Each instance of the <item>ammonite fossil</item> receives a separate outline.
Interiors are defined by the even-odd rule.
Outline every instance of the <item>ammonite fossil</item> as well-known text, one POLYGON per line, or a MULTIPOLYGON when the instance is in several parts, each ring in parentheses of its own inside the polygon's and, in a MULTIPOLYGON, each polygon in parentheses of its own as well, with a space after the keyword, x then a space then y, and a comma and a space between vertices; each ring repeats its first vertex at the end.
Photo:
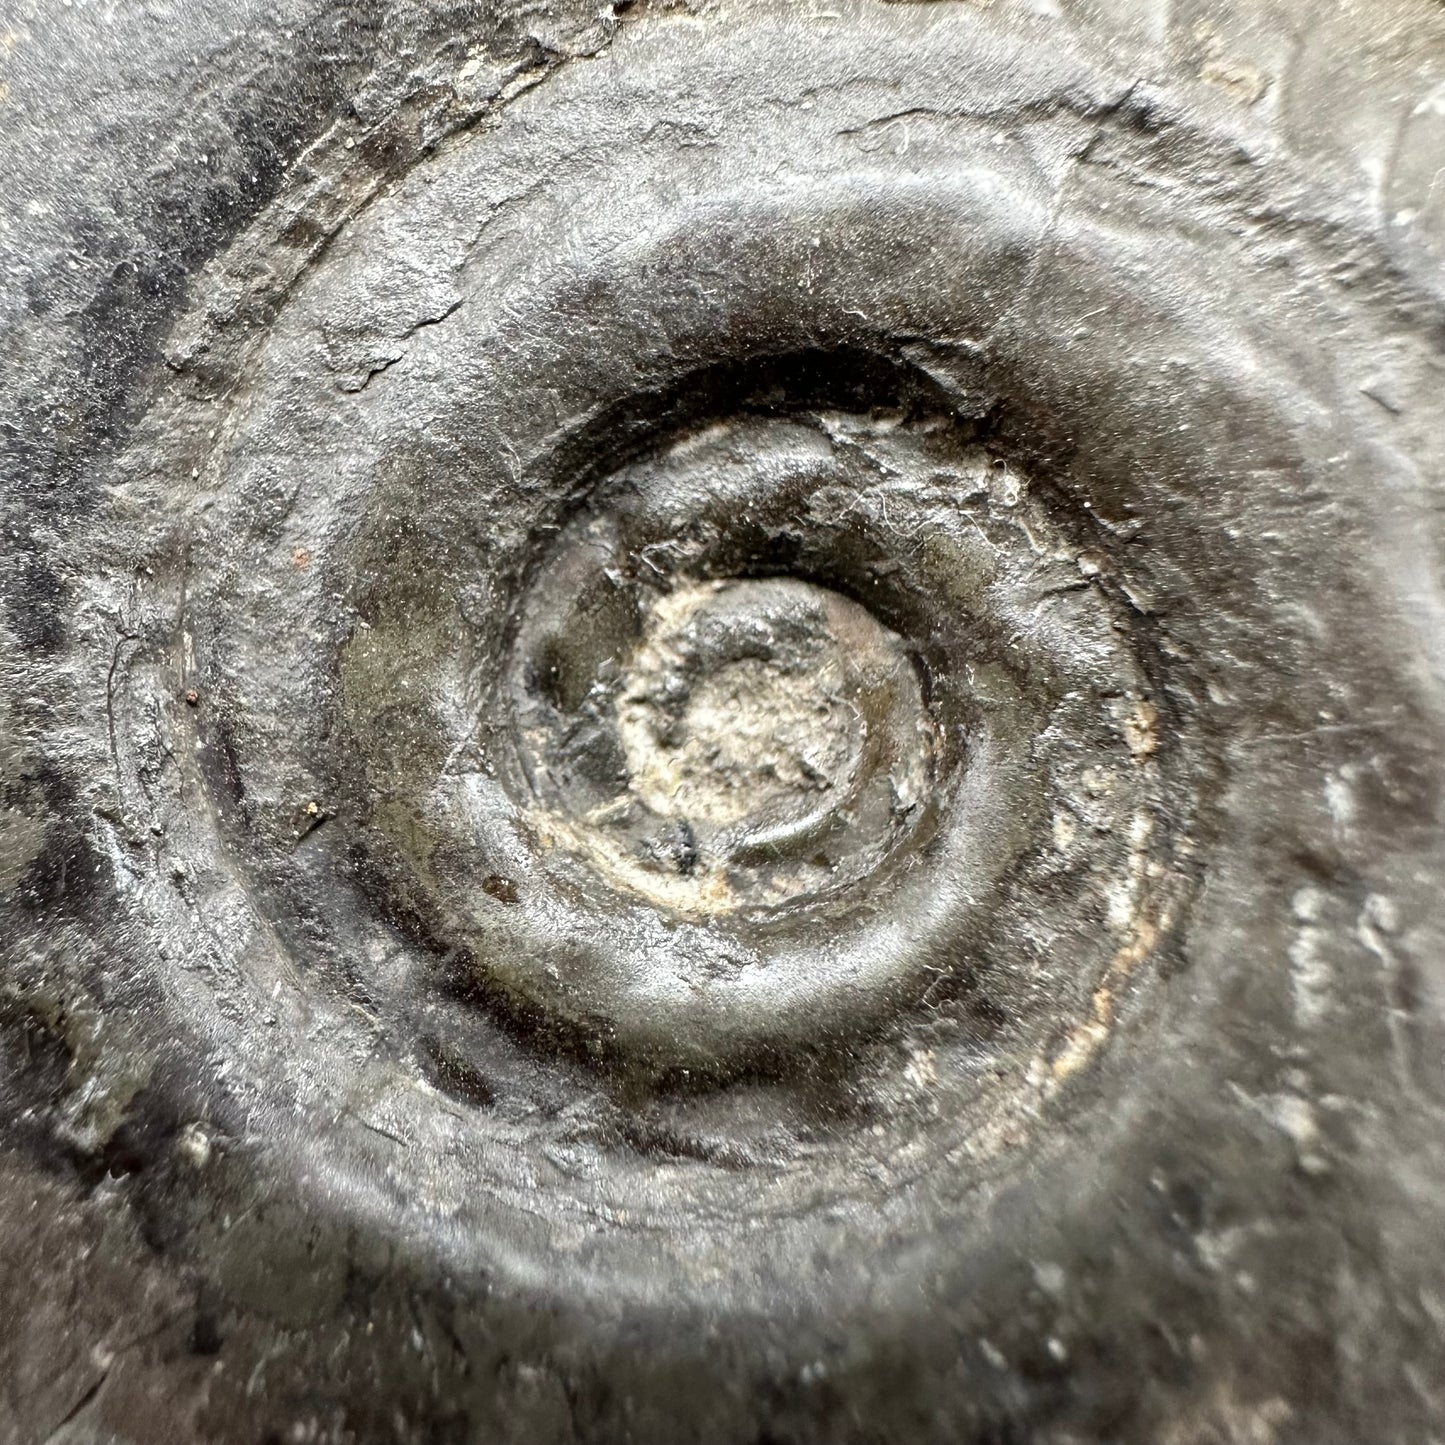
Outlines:
MULTIPOLYGON (((4 1073, 16 1163, 4 1193, 10 1438, 256 1441, 1421 1441, 1442 1428, 1441 679, 1439 187, 1445 28, 1437 6, 1395 3, 1351 63, 1368 114, 1400 119, 1384 178, 1305 63, 1367 23, 1331 15, 1317 43, 1304 8, 1071 18, 1054 5, 830 3, 641 5, 599 17, 513 6, 344 7, 320 22, 230 8, 269 45, 249 89, 225 90, 217 165, 259 188, 133 224, 176 247, 165 285, 117 259, 109 292, 132 345, 111 376, 99 309, 74 356, 22 349, 7 595, 4 1073), (298 112, 291 139, 255 129, 282 97, 298 112)), ((17 55, 64 33, 38 13, 14 31, 17 55)), ((21 340, 56 324, 37 279, 21 340)))

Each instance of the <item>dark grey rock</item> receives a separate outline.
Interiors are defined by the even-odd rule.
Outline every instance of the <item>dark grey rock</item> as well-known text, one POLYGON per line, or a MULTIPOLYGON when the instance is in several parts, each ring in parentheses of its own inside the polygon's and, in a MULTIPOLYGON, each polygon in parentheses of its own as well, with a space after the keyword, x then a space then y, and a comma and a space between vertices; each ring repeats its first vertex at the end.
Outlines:
POLYGON ((537 1441, 1418 1442, 1444 1435, 1442 954, 1441 257, 1445 249, 1445 16, 1437 5, 905 3, 589 5, 74 3, 0 19, 0 433, 5 546, 0 556, 0 1132, 0 1437, 22 1441, 537 1441))

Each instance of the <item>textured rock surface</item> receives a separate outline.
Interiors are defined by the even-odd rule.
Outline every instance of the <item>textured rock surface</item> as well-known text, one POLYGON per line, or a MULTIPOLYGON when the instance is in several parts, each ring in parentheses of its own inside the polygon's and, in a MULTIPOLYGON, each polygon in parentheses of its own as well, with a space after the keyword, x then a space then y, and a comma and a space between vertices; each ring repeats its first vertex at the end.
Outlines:
POLYGON ((1416 1442, 1444 1435, 1445 1153, 1441 530, 1445 16, 1438 5, 867 3, 594 6, 72 2, 0 14, 0 527, 0 1138, 0 1437, 22 1441, 913 1441, 1416 1442))

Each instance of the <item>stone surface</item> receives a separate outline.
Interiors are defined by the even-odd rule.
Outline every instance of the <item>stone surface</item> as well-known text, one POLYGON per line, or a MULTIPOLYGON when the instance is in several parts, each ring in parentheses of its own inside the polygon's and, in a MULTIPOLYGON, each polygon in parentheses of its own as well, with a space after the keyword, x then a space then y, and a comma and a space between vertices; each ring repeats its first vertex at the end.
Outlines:
POLYGON ((0 1438, 22 1441, 486 1441, 1411 1442, 1445 1436, 1442 833, 1445 733, 1440 517, 1445 19, 1434 3, 953 3, 529 5, 33 0, 0 17, 0 526, 0 1135, 0 1438))

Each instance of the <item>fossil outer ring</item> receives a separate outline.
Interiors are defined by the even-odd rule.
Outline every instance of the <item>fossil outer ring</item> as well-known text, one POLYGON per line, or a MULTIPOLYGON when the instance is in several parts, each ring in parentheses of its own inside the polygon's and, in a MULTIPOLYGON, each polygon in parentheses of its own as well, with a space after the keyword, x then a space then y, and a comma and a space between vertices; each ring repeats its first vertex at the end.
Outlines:
MULTIPOLYGON (((652 1224, 700 1297, 771 1304, 768 1278, 797 1278, 796 1262, 802 1258, 845 1261, 862 1240, 901 1263, 895 1301, 900 1309, 919 1271, 933 1272, 939 1261, 918 1242, 940 1234, 940 1221, 970 1220, 971 1238, 989 1238, 988 1250, 1027 1247, 1008 1216, 1008 1181, 1026 1156, 1035 1185, 1054 1199, 1063 1198, 1086 1153, 1091 1184, 1056 1219, 1094 1239, 1086 1214, 1095 1192, 1107 1197, 1160 1125, 1144 1106, 1121 1106, 1126 1077, 1136 1092, 1143 1077, 1158 1085, 1176 1131, 1181 1119, 1208 1119, 1214 1106, 1200 1070, 1177 1071, 1177 1050, 1160 1042, 1227 1015, 1241 966, 1218 943, 1231 910, 1264 906, 1255 892, 1266 844, 1252 821, 1270 799, 1288 827, 1309 833, 1324 804, 1300 799, 1297 775, 1274 761, 1272 738, 1253 738, 1240 715, 1240 687, 1265 691, 1278 737, 1307 736, 1328 750, 1334 733, 1315 733, 1344 701, 1321 696, 1312 679, 1320 656, 1362 645, 1360 617, 1311 593, 1311 607, 1299 608, 1298 579, 1274 564, 1267 538, 1269 507, 1292 478, 1306 477, 1336 498, 1372 496, 1381 480, 1407 488, 1410 461, 1384 443, 1367 456, 1343 444, 1350 426, 1374 436, 1380 423, 1330 368, 1250 314, 1248 292, 1269 283, 1263 268, 1236 271, 1241 256, 1209 257, 1197 236, 1177 234, 1164 217, 1150 216, 1142 232, 1121 228, 1103 211, 1050 210, 1051 178, 1074 163, 1073 152, 1039 159, 1014 146, 998 164, 974 165, 975 177, 1003 169, 1026 177, 1020 211, 997 207, 1004 238, 970 299, 990 309, 997 324, 984 336, 934 338, 917 302, 890 334, 910 352, 905 358, 984 415, 999 408, 994 434, 1056 489, 1050 500, 1085 533, 1077 559, 1091 565, 1163 659, 1165 723, 1171 737, 1198 737, 1196 767, 1210 780, 1214 801, 1189 845, 1206 886, 1181 943, 1191 961, 1190 984, 1152 993, 1141 987, 1167 930, 1155 914, 1082 978, 1066 1022, 1025 1057, 1010 1059, 1003 1104, 975 1077, 976 1101, 946 1126, 903 1107, 888 1116, 882 1145, 881 1183, 839 1183, 860 1158, 859 1131, 845 1127, 803 1169, 747 1167, 738 1180, 713 1167, 686 1175, 633 1158, 599 1125, 577 1146, 558 1127, 471 1112, 458 1122, 451 1101, 419 1073, 407 1033, 442 1009, 412 993, 422 970, 409 952, 399 964, 374 918, 343 903, 366 885, 364 870, 347 871, 346 829, 328 824, 329 790, 337 783, 327 741, 337 712, 314 704, 334 687, 333 658, 350 625, 342 606, 345 557, 359 534, 353 502, 361 496, 385 514, 388 497, 418 481, 437 458, 484 467, 508 455, 495 435, 467 439, 432 430, 388 475, 368 472, 355 439, 363 408, 380 406, 371 423, 382 434, 393 425, 382 400, 404 376, 457 376, 440 355, 456 338, 441 316, 456 298, 437 274, 419 273, 414 294, 398 301, 393 333, 414 343, 405 362, 381 354, 400 345, 346 332, 348 287, 370 267, 376 280, 406 249, 385 239, 406 240, 415 219, 405 212, 428 181, 419 173, 347 230, 334 256, 349 278, 329 297, 324 276, 309 283, 268 337, 272 349, 248 372, 241 404, 221 417, 222 445, 210 461, 198 455, 201 486, 180 496, 204 543, 256 525, 270 548, 262 566, 243 557, 224 581, 232 597, 265 594, 284 605, 260 609, 254 626, 241 636, 197 591, 190 592, 186 665, 196 667, 212 708, 193 722, 178 710, 175 726, 200 747, 200 771, 185 775, 218 801, 221 822, 186 812, 168 818, 181 872, 137 901, 155 929, 171 938, 196 938, 195 900, 241 919, 209 978, 175 961, 187 951, 170 943, 162 972, 174 1011, 248 1083, 246 1103, 273 1119, 301 1119, 283 1129, 273 1168, 300 1198, 320 1189, 341 1217, 382 1238, 396 1238, 407 1208, 390 1138, 399 1134, 436 1161, 425 1204, 437 1225, 413 1246, 422 1257, 468 1268, 494 1269, 511 1281, 538 1280, 538 1258, 564 1237, 580 1254, 575 1277, 604 1292, 622 1277, 645 1296, 646 1284, 635 1266, 657 1237, 643 1245, 621 1228, 596 1232, 598 1188, 605 1194, 603 1207, 652 1224), (254 490, 241 501, 225 494, 226 451, 262 383, 273 382, 288 396, 275 338, 291 325, 322 338, 320 366, 348 396, 367 398, 350 406, 330 394, 335 430, 278 444, 275 470, 257 469, 254 490), (540 1148, 564 1149, 549 1179, 547 1240, 515 1226, 537 1198, 533 1159, 540 1148), (246 716, 253 700, 239 682, 257 657, 278 660, 267 708, 246 716), (288 486, 299 460, 313 465, 335 510, 307 512, 308 497, 288 486), (273 740, 286 732, 273 772, 244 773, 270 728, 273 740), (687 1195, 687 1217, 708 1219, 705 1248, 691 1229, 676 1230, 678 1189, 687 1195), (384 1023, 370 1026, 347 1016, 358 990, 384 1023), (267 1007, 278 1022, 272 1039, 254 1036, 250 1023, 267 1007), (747 1220, 782 1220, 775 1237, 758 1242, 747 1220), (326 963, 299 978, 290 960, 303 950, 326 963), (335 1124, 317 1165, 315 1119, 335 1124), (347 1109, 365 1109, 365 1123, 341 1125, 347 1109), (1220 659, 1227 659, 1235 677, 1221 681, 1220 659), (1156 265, 1159 246, 1168 248, 1169 268, 1156 265), (997 1126, 991 1137, 978 1123, 983 1113, 997 1126), (310 730, 298 744, 292 731, 301 721, 310 730), (305 895, 305 908, 276 904, 305 895), (1086 446, 1078 422, 1090 421, 1086 446), (1231 365, 1216 363, 1222 347, 1231 365)), ((742 271, 779 277, 779 309, 730 334, 730 345, 745 350, 782 339, 766 329, 802 295, 810 309, 808 336, 820 307, 837 298, 811 296, 803 283, 815 228, 795 224, 808 213, 808 186, 800 184, 774 205, 784 229, 753 228, 728 259, 742 271)), ((489 172, 502 192, 523 166, 544 165, 550 147, 586 157, 586 137, 616 98, 592 94, 590 80, 580 77, 517 112, 515 133, 499 132, 491 160, 524 135, 529 149, 510 174, 504 164, 489 172)), ((1429 690, 1412 683, 1402 643, 1373 657, 1373 679, 1401 704, 1397 731, 1371 765, 1384 773, 1399 766, 1412 731, 1433 725, 1429 690)), ((1096 97, 1074 138, 1084 145, 1103 114, 1124 115, 1110 139, 1127 159, 1130 144, 1159 120, 1145 107, 1129 112, 1123 88, 1097 77, 1068 77, 1096 97)), ((956 96, 957 59, 932 31, 923 46, 917 19, 899 17, 888 34, 906 60, 911 45, 935 58, 914 76, 919 95, 956 96)), ((509 235, 490 236, 487 253, 503 272, 518 255, 535 255, 535 236, 567 234, 541 196, 509 235)), ((1341 847, 1355 856, 1376 846, 1423 858, 1428 848, 1416 832, 1385 834, 1378 810, 1365 798, 1341 847)), ((637 63, 715 77, 732 62, 691 39, 676 53, 669 34, 658 56, 634 53, 637 63)), ((570 384, 615 362, 616 334, 592 351, 584 325, 552 378, 570 384)), ((804 1312, 824 1296, 861 1299, 870 1287, 869 1269, 840 1267, 828 1279, 810 1278, 811 1294, 794 1302, 804 1312)), ((118 702, 117 746, 141 752, 155 723, 135 688, 118 702)), ((1396 616, 1407 616, 1396 580, 1364 570, 1346 580, 1355 593, 1396 616)), ((1192 180, 1206 193, 1193 217, 1206 234, 1229 233, 1229 206, 1212 207, 1202 169, 1221 154, 1202 142, 1192 180)), ((885 185, 875 173, 904 167, 899 152, 872 156, 854 195, 863 223, 885 185)), ((995 1300, 1015 1293, 1004 1271, 965 1250, 950 1279, 978 1270, 995 1300)), ((971 119, 941 141, 936 163, 947 168, 961 151, 977 159, 983 140, 971 119)), ((961 1082, 930 1079, 925 1050, 907 1066, 935 1098, 964 1099, 961 1082)), ((535 481, 534 456, 523 450, 508 460, 503 480, 524 492, 535 481)), ((1325 570, 1339 550, 1323 515, 1306 530, 1325 570)), ((874 102, 859 122, 870 146, 898 122, 874 102)), ((194 579, 172 569, 147 586, 167 605, 194 579)), ((1376 319, 1366 310, 1344 343, 1366 354, 1375 340, 1376 319)), ((454 567, 446 527, 428 535, 439 569, 454 567)), ((696 331, 674 337, 682 342, 717 336, 717 318, 701 308, 696 331)), ((642 192, 659 181, 641 165, 615 183, 642 192)), ((875 340, 857 322, 825 339, 840 344, 875 340)), ((581 289, 572 296, 580 319, 609 292, 581 289)), ((1385 913, 1392 936, 1409 927, 1406 900, 1385 913)), ((1125 849, 1145 881, 1155 860, 1142 847, 1125 849)), ((440 185, 459 152, 447 151, 427 174, 440 185)), ((304 405, 316 371, 297 377, 290 398, 304 405)), ((765 26, 736 50, 744 67, 749 49, 773 38, 765 26)), ((834 134, 847 134, 854 116, 828 108, 834 134)), ((538 455, 551 434, 544 411, 534 419, 538 455)), ((930 297, 927 269, 913 277, 915 295, 930 297)), ((1058 96, 1063 80, 1039 79, 1040 94, 1058 96)), ((1271 1198, 1272 1177, 1257 1180, 1258 1204, 1271 1198)), ((904 175, 896 189, 926 192, 927 186, 904 175)), ((1259 1005, 1266 1017, 1283 1006, 1273 993, 1259 1005)), ((920 232, 899 221, 898 234, 905 245, 920 232)), ((621 377, 630 392, 657 377, 621 377)), ((1259 957, 1259 980, 1275 980, 1267 958, 1259 957)), ((656 275, 635 277, 639 292, 656 287, 656 275)), ((822 66, 827 46, 797 64, 822 66)), ((815 148, 817 135, 803 132, 798 150, 815 148)), ((1330 767, 1347 768, 1351 759, 1331 752, 1330 767)), ((1147 716, 1136 721, 1149 757, 1147 716)), ((957 274, 940 264, 941 281, 951 286, 957 274)), ((1421 806, 1430 805, 1426 779, 1420 785, 1421 806)), ((1347 704, 1368 717, 1362 697, 1347 704)))

